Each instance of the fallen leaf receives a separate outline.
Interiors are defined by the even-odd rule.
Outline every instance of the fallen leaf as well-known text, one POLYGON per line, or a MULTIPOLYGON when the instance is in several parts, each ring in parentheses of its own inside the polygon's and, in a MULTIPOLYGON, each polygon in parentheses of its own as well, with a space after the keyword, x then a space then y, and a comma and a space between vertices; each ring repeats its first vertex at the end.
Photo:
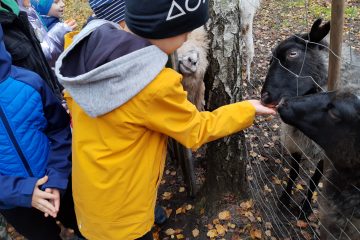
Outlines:
POLYGON ((220 224, 220 220, 217 218, 215 218, 212 222, 214 225, 219 224, 220 224))
POLYGON ((180 193, 185 191, 185 187, 180 187, 179 190, 180 193))
POLYGON ((169 235, 174 235, 175 234, 175 230, 171 228, 170 228, 166 230, 165 233, 166 235, 171 236, 169 235))
POLYGON ((250 235, 252 239, 261 239, 262 237, 262 235, 261 230, 256 229, 252 229, 250 232, 250 235))
POLYGON ((207 227, 209 230, 214 229, 214 225, 209 223, 208 225, 207 223, 207 227))
POLYGON ((215 224, 215 228, 219 236, 224 236, 226 232, 226 228, 222 225, 221 224, 217 224, 216 226, 215 224))
POLYGON ((167 200, 171 199, 172 195, 172 193, 170 192, 165 192, 162 194, 162 198, 163 200, 167 200))
POLYGON ((296 187, 298 190, 304 190, 304 189, 301 184, 297 184, 296 187))
POLYGON ((176 208, 176 213, 177 215, 183 213, 183 208, 181 207, 177 209, 176 208))
POLYGON ((187 204, 189 205, 186 205, 185 209, 188 211, 192 209, 193 206, 191 204, 187 204))
POLYGON ((244 210, 246 211, 252 208, 253 206, 253 202, 251 198, 250 200, 240 203, 240 207, 244 210))
POLYGON ((182 234, 177 234, 176 237, 178 239, 184 239, 184 235, 182 234))
POLYGON ((217 236, 217 232, 216 229, 212 229, 207 232, 207 236, 211 238, 215 238, 217 236))
POLYGON ((220 220, 230 220, 231 216, 229 211, 225 210, 227 211, 220 212, 219 215, 218 214, 220 220))
POLYGON ((298 220, 296 224, 297 227, 302 228, 306 228, 308 225, 308 223, 302 220, 298 220))
POLYGON ((232 223, 229 223, 227 224, 228 226, 229 227, 233 229, 237 226, 236 225, 232 223))
POLYGON ((193 231, 192 229, 192 233, 193 237, 198 237, 200 232, 199 231, 198 229, 194 229, 193 231))
POLYGON ((264 191, 267 192, 271 193, 272 191, 266 184, 264 187, 264 191))

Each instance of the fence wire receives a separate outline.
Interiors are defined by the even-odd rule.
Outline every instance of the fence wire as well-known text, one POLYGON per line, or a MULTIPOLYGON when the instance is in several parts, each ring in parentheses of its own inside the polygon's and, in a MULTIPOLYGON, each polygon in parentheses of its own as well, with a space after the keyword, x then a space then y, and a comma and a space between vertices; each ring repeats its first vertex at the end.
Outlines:
MULTIPOLYGON (((247 165, 247 173, 250 191, 255 204, 264 219, 263 232, 271 227, 271 236, 265 236, 265 239, 320 239, 320 227, 333 239, 338 239, 333 233, 333 229, 328 229, 321 225, 320 219, 320 211, 326 205, 331 204, 322 187, 330 185, 336 188, 336 184, 329 179, 326 170, 322 175, 321 182, 315 189, 311 204, 312 213, 308 218, 300 219, 302 202, 306 197, 306 191, 309 187, 311 178, 317 166, 318 159, 312 159, 303 147, 298 144, 291 136, 280 129, 281 122, 278 118, 270 119, 260 117, 255 125, 244 132, 248 140, 247 147, 248 156, 247 165), (291 207, 284 206, 280 200, 280 196, 285 193, 286 185, 285 181, 289 178, 288 174, 292 167, 291 163, 292 159, 291 153, 279 138, 281 134, 294 143, 301 151, 303 160, 300 164, 300 173, 297 179, 293 183, 293 190, 290 196, 291 202, 291 207)), ((353 29, 350 28, 347 33, 346 43, 343 47, 343 57, 338 56, 326 45, 309 41, 298 35, 294 35, 305 43, 305 53, 300 71, 296 73, 285 67, 278 58, 271 53, 271 58, 279 63, 281 67, 297 78, 297 85, 303 78, 309 78, 322 91, 327 91, 326 86, 319 85, 312 76, 303 76, 303 70, 306 66, 306 58, 309 48, 309 44, 316 44, 327 50, 341 61, 343 66, 343 78, 341 84, 345 84, 349 82, 360 84, 360 53, 355 51, 360 48, 351 43, 355 37, 353 29)), ((264 73, 257 68, 256 59, 251 70, 253 79, 249 82, 244 82, 245 97, 259 98, 264 73)), ((353 223, 355 208, 352 215, 346 216, 341 211, 337 214, 346 220, 346 224, 337 227, 342 227, 341 239, 352 239, 343 230, 351 226, 360 238, 360 230, 353 223)), ((306 30, 311 30, 308 22, 309 2, 305 0, 304 9, 304 21, 306 30)), ((331 161, 326 159, 330 169, 336 170, 331 161)), ((351 18, 349 22, 351 27, 359 19, 351 18)), ((351 186, 355 188, 360 193, 359 186, 351 186)), ((320 148, 316 144, 314 147, 320 148)))

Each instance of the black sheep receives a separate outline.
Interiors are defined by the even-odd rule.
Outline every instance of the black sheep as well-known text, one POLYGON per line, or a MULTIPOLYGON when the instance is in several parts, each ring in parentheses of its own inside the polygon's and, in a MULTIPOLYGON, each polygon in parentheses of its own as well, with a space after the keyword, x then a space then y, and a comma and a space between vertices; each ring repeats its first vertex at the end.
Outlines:
POLYGON ((284 122, 297 128, 314 141, 324 150, 329 160, 329 167, 325 173, 327 180, 319 200, 321 229, 320 234, 321 239, 341 240, 344 239, 360 239, 360 87, 358 83, 355 85, 349 85, 343 89, 334 92, 320 93, 302 97, 297 97, 282 101, 278 108, 281 117, 284 122))
MULTIPOLYGON (((263 104, 269 106, 276 106, 282 98, 289 97, 302 96, 326 90, 328 69, 328 58, 329 52, 327 47, 328 43, 325 39, 330 31, 330 22, 321 25, 322 20, 318 19, 313 24, 309 33, 294 35, 280 42, 273 51, 273 55, 261 93, 261 99, 263 104)), ((281 140, 292 156, 290 176, 285 190, 280 199, 282 204, 288 207, 290 203, 292 187, 299 173, 299 164, 304 153, 317 164, 317 166, 310 182, 306 200, 304 202, 301 213, 303 217, 311 212, 311 207, 310 205, 312 194, 320 180, 322 175, 324 154, 322 150, 312 141, 305 136, 296 128, 283 123, 282 128, 281 140)), ((344 60, 342 65, 343 79, 352 79, 360 73, 360 68, 347 63, 350 58, 360 66, 359 56, 349 54, 349 48, 345 47, 343 49, 344 60)))

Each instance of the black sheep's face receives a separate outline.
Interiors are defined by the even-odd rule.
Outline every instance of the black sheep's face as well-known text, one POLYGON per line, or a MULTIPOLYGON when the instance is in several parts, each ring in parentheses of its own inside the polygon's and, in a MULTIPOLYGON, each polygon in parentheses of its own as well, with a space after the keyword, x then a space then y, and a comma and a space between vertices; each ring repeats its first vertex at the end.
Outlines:
POLYGON ((280 103, 278 109, 280 116, 285 123, 293 125, 318 144, 324 149, 329 158, 340 159, 343 157, 343 161, 334 164, 340 166, 337 168, 349 168, 357 166, 360 167, 360 100, 358 96, 346 91, 330 92, 313 94, 308 96, 285 99, 280 103))
POLYGON ((323 40, 330 31, 330 23, 328 22, 322 25, 322 19, 317 19, 314 23, 309 33, 301 35, 294 35, 284 40, 273 50, 271 59, 265 82, 261 91, 261 100, 264 105, 271 106, 276 106, 283 97, 289 97, 302 96, 318 92, 320 91, 320 87, 326 83, 327 75, 326 61, 324 55, 328 55, 326 48, 322 45, 326 44, 323 40))
POLYGON ((326 69, 322 67, 323 61, 317 46, 310 46, 305 44, 305 41, 294 36, 279 44, 273 51, 264 85, 261 91, 261 97, 262 103, 268 106, 276 106, 283 97, 290 97, 301 96, 318 92, 319 90, 318 84, 321 84, 317 76, 325 75, 327 74, 326 69))

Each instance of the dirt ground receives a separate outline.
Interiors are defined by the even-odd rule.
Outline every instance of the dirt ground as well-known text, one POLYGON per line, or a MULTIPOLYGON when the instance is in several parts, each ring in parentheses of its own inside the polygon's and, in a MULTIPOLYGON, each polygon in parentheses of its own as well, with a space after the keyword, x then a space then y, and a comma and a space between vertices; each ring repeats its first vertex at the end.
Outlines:
MULTIPOLYGON (((231 240, 250 239, 282 239, 286 240, 295 239, 317 239, 318 219, 316 197, 314 198, 313 207, 316 213, 306 222, 300 222, 296 220, 296 211, 279 209, 277 203, 289 171, 289 157, 279 143, 279 118, 258 118, 254 126, 244 132, 248 141, 247 148, 249 155, 247 162, 247 179, 251 198, 238 202, 234 201, 230 195, 227 200, 228 206, 220 211, 216 216, 209 218, 203 209, 198 209, 195 205, 196 200, 187 196, 186 189, 180 169, 176 167, 173 160, 168 159, 165 173, 158 194, 159 205, 166 209, 169 219, 161 226, 154 226, 154 235, 156 239, 166 240, 175 239, 227 239, 231 240)), ((261 8, 256 15, 254 21, 255 57, 252 69, 252 82, 244 82, 242 86, 246 89, 244 98, 259 98, 260 89, 266 75, 271 50, 278 42, 294 33, 305 32, 310 28, 313 21, 318 17, 322 17, 326 20, 330 20, 330 0, 314 0, 310 1, 298 0, 267 0, 262 2, 261 8)), ((347 0, 347 4, 344 40, 356 49, 360 50, 360 2, 356 0, 347 0)), ((85 0, 66 0, 67 7, 66 18, 73 18, 77 20, 80 27, 91 13, 85 0)), ((299 204, 306 190, 306 178, 313 170, 313 166, 305 161, 301 174, 301 178, 294 189, 294 200, 299 204)), ((204 181, 204 174, 206 170, 206 160, 202 157, 203 153, 195 154, 195 168, 198 185, 204 181)), ((13 239, 24 239, 16 233, 13 228, 8 227, 13 239)))

